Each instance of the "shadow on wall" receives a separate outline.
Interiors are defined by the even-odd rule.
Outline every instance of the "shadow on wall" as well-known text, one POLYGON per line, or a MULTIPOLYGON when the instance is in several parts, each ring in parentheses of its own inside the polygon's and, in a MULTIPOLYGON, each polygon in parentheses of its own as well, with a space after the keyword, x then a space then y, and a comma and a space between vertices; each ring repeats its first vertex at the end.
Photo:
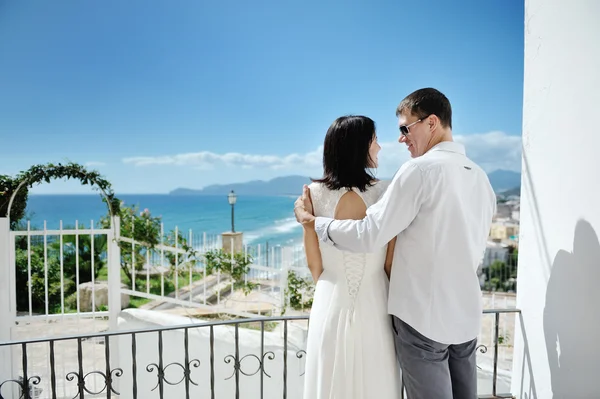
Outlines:
POLYGON ((524 386, 521 382, 521 387, 520 398, 527 399, 538 399, 537 393, 534 380, 533 373, 531 358, 530 354, 529 343, 527 337, 524 319, 522 313, 519 313, 519 324, 521 327, 521 333, 522 335, 524 348, 523 349, 523 357, 521 375, 521 379, 522 383, 525 379, 526 367, 528 372, 529 380, 529 389, 527 393, 523 391, 524 386))
POLYGON ((600 243, 597 235, 590 223, 584 220, 579 220, 575 228, 573 253, 560 249, 554 260, 547 288, 544 316, 544 332, 551 376, 553 399, 600 398, 600 384, 598 380, 598 371, 600 367, 600 347, 597 340, 600 335, 600 318, 598 312, 600 301, 600 243))

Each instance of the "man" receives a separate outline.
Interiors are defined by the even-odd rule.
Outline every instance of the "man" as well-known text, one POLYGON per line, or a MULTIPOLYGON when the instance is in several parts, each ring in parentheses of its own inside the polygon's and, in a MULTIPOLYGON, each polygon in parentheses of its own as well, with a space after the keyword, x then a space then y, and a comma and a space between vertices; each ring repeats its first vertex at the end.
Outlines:
POLYGON ((312 216, 312 206, 307 186, 295 205, 296 219, 307 228, 314 228, 321 241, 350 252, 373 252, 397 236, 389 292, 388 306, 395 334, 397 356, 403 373, 403 379, 410 399, 468 399, 477 397, 476 349, 482 314, 482 299, 476 270, 484 252, 492 219, 496 209, 496 198, 486 173, 466 156, 463 146, 452 140, 452 111, 448 99, 436 89, 424 88, 411 93, 401 102, 396 111, 401 135, 398 142, 406 144, 412 159, 402 166, 379 201, 367 210, 367 216, 361 220, 336 220, 312 216))

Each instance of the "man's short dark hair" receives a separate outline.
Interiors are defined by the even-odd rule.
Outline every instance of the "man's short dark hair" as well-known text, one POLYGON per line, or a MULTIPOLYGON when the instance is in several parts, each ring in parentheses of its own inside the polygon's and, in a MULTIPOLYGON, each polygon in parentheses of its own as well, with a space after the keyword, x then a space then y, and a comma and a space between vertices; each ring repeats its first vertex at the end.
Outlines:
POLYGON ((398 106, 396 112, 396 116, 408 113, 419 118, 424 118, 433 114, 438 117, 443 127, 447 127, 452 128, 452 111, 450 103, 447 97, 442 93, 436 89, 432 88, 424 88, 415 91, 404 98, 398 106))

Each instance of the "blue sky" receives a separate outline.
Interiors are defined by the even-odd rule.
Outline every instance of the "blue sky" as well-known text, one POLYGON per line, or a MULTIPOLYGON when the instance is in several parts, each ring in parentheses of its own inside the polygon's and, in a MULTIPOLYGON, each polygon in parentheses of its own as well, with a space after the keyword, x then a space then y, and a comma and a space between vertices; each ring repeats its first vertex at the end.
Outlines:
MULTIPOLYGON (((523 65, 523 2, 500 0, 450 2, 446 1, 220 1, 65 0, 32 2, 0 0, 0 174, 13 174, 33 164, 68 160, 86 164, 107 176, 118 193, 158 193, 181 187, 199 188, 208 184, 263 179, 289 174, 318 175, 320 171, 320 149, 327 127, 338 116, 351 113, 368 115, 377 122, 379 140, 384 143, 378 175, 388 177, 408 158, 405 148, 397 143, 395 108, 403 96, 420 87, 433 86, 444 92, 453 103, 455 136, 466 145, 468 154, 486 169, 520 169, 523 65)), ((74 183, 56 182, 39 186, 34 193, 90 192, 74 183)))

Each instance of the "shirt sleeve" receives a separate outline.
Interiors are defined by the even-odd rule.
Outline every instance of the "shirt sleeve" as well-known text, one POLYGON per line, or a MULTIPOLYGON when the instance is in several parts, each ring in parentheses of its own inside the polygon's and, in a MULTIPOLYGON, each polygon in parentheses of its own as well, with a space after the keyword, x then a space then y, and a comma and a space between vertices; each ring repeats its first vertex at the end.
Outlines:
POLYGON ((384 246, 394 237, 407 228, 417 215, 423 200, 423 173, 417 164, 408 162, 400 169, 379 201, 367 209, 366 216, 363 220, 337 220, 318 216, 315 221, 315 229, 320 241, 334 246, 340 249, 355 252, 372 252, 384 246))

